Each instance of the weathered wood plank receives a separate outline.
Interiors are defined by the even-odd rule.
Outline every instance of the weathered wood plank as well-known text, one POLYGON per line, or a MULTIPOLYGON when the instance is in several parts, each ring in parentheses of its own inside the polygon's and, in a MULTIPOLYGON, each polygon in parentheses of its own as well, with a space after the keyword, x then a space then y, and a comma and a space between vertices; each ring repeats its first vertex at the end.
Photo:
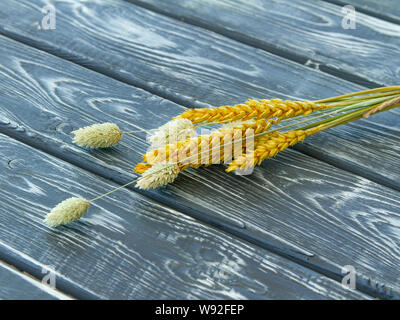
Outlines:
POLYGON ((19 271, 0 260, 0 299, 7 300, 60 300, 58 299, 66 300, 70 300, 70 297, 55 290, 43 284, 39 281, 19 271))
POLYGON ((342 12, 342 6, 318 0, 305 1, 297 0, 280 0, 251 2, 244 0, 186 0, 177 2, 158 0, 128 0, 131 2, 151 9, 207 28, 229 36, 233 38, 311 66, 316 66, 321 70, 361 84, 364 80, 383 85, 397 84, 400 79, 400 72, 396 66, 400 49, 400 25, 382 20, 357 12, 355 19, 355 28, 344 28, 346 13, 342 12))
MULTIPOLYGON (((359 281, 384 298, 392 294, 376 285, 374 281, 398 288, 400 256, 398 225, 400 218, 399 193, 333 167, 291 149, 275 159, 268 161, 250 177, 240 177, 225 173, 221 167, 186 171, 173 185, 150 192, 141 193, 208 223, 215 225, 236 235, 337 278, 341 275, 341 266, 353 264, 360 274, 371 279, 373 283, 359 281)), ((147 147, 142 134, 127 135, 118 146, 109 150, 97 151, 87 151, 72 144, 70 134, 73 129, 96 122, 110 121, 118 123, 125 130, 156 127, 184 109, 178 105, 117 81, 7 39, 0 38, 0 60, 4 63, 0 75, 0 131, 102 176, 123 183, 133 176, 133 167, 147 147)))
MULTIPOLYGON (((242 102, 250 97, 259 98, 278 97, 311 99, 327 97, 362 89, 361 87, 242 44, 206 30, 192 26, 120 1, 109 1, 83 2, 71 1, 57 3, 57 30, 37 30, 43 16, 40 10, 47 1, 16 1, 5 0, 0 2, 1 21, 0 28, 3 33, 88 67, 135 85, 179 103, 194 106, 233 104, 242 102), (28 18, 15 20, 15 16, 23 16, 28 18)), ((309 139, 304 148, 297 145, 297 149, 329 162, 340 168, 351 171, 390 187, 400 190, 400 170, 392 170, 398 167, 397 155, 400 147, 399 119, 391 114, 382 114, 373 118, 332 130, 327 134, 323 133, 309 139)), ((358 55, 357 60, 374 68, 370 60, 358 55)), ((378 51, 388 54, 394 50, 387 50, 384 46, 378 51)), ((175 10, 180 8, 189 2, 178 2, 175 10)), ((254 9, 251 5, 244 4, 247 8, 243 14, 254 9)), ((379 59, 385 63, 391 60, 379 55, 379 59)), ((380 71, 386 74, 388 70, 379 64, 380 71)), ((387 41, 383 34, 376 41, 387 41)), ((298 7, 294 4, 288 5, 291 11, 298 7)), ((349 38, 349 44, 356 43, 357 39, 349 38)), ((164 0, 159 7, 168 6, 164 0)), ((206 5, 197 14, 210 7, 206 5)), ((329 18, 332 13, 323 11, 329 18)), ((385 46, 392 46, 391 42, 385 46)))
MULTIPOLYGON (((341 284, 285 259, 198 222, 188 216, 162 206, 132 191, 124 190, 106 199, 97 201, 83 220, 55 230, 45 226, 42 220, 52 206, 71 194, 88 198, 111 189, 115 184, 0 134, 0 165, 1 179, 0 224, 9 227, 0 229, 0 241, 43 265, 51 265, 55 271, 55 286, 65 292, 65 284, 61 280, 75 283, 101 298, 170 299, 325 299, 367 299, 368 296, 342 288, 341 284)), ((0 285, 0 297, 3 290, 0 285)))
POLYGON ((371 0, 324 0, 342 6, 346 5, 350 5, 354 6, 356 10, 376 17, 396 23, 400 23, 400 8, 398 0, 385 0, 381 1, 371 0))

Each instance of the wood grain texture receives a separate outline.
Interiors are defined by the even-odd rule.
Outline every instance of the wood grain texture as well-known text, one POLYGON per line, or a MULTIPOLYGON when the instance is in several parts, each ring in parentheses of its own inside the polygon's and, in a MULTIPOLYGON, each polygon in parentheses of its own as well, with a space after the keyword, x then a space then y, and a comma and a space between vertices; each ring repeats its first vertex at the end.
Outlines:
POLYGON ((233 38, 309 65, 317 67, 321 70, 354 81, 360 81, 364 79, 380 85, 391 85, 398 84, 400 79, 400 70, 397 65, 398 57, 400 50, 400 25, 379 19, 357 12, 355 28, 348 29, 343 28, 342 22, 347 12, 342 12, 342 6, 318 0, 305 1, 297 0, 292 1, 282 0, 264 0, 251 2, 244 0, 194 0, 174 1, 152 0, 129 0, 133 3, 142 5, 146 7, 227 35, 233 38))
MULTIPOLYGON (((223 105, 240 103, 251 97, 258 98, 267 98, 271 97, 313 99, 327 97, 362 89, 361 87, 232 40, 214 33, 143 9, 122 1, 70 1, 57 3, 57 30, 38 30, 43 16, 40 10, 47 1, 20 1, 2 0, 0 4, 0 30, 9 36, 134 85, 187 106, 223 105), (16 19, 21 16, 28 18, 16 19)), ((295 147, 303 152, 400 191, 400 173, 397 156, 400 146, 399 117, 384 113, 378 116, 341 127, 308 139, 306 147, 295 147)), ((392 60, 374 53, 390 54, 394 49, 372 48, 362 55, 357 55, 357 62, 376 68, 368 57, 372 53, 379 58, 379 71, 396 80, 397 69, 387 69, 383 64, 392 60)), ((310 13, 303 12, 295 2, 288 5, 289 13, 303 16, 290 22, 300 26, 320 22, 315 16, 308 23, 304 22, 310 13)), ((333 21, 331 9, 325 9, 326 4, 315 10, 315 15, 321 14, 321 20, 333 21)), ((278 34, 295 37, 295 31, 287 33, 282 32, 267 34, 271 39, 278 34)), ((375 34, 377 45, 387 40, 385 34, 375 34)), ((266 28, 267 20, 261 24, 255 24, 241 29, 266 28)), ((176 12, 183 11, 183 5, 190 3, 183 1, 176 4, 176 12)), ((250 14, 255 7, 248 4, 242 14, 250 14)), ((357 47, 357 38, 349 37, 348 44, 357 47)), ((330 23, 321 23, 323 28, 330 30, 330 23)), ((169 109, 161 113, 170 116, 174 113, 169 109)), ((341 52, 325 50, 336 57, 341 52)), ((274 12, 281 8, 281 2, 274 2, 277 7, 274 12)), ((197 14, 210 7, 204 4, 197 14)), ((168 6, 169 1, 163 1, 159 7, 168 6)), ((391 39, 385 46, 394 46, 391 39)), ((352 57, 347 50, 344 57, 352 57)), ((145 119, 139 111, 136 116, 145 119)), ((375 79, 372 70, 368 75, 375 79)), ((230 2, 226 2, 225 7, 230 8, 230 2)), ((366 29, 361 26, 356 32, 366 29)), ((218 2, 212 2, 216 9, 218 2)), ((305 9, 313 4, 305 4, 305 9)), ((258 18, 258 14, 249 21, 258 18)), ((5 48, 4 55, 9 55, 5 48)), ((222 7, 219 12, 224 12, 222 7)))
POLYGON ((354 6, 356 10, 367 14, 376 17, 396 23, 400 23, 400 8, 398 0, 385 0, 381 1, 371 0, 324 0, 342 6, 346 5, 350 5, 354 6))
POLYGON ((58 299, 66 300, 70 300, 71 298, 43 284, 39 281, 26 274, 21 272, 10 266, 2 261, 0 261, 0 300, 60 300, 58 299))
POLYGON ((72 282, 101 298, 114 299, 282 299, 369 299, 356 291, 344 290, 339 283, 273 254, 198 222, 187 216, 167 208, 126 189, 108 198, 97 201, 91 208, 85 219, 57 229, 49 229, 42 221, 46 213, 55 205, 69 195, 74 195, 89 198, 114 188, 115 184, 0 134, 0 163, 1 181, 0 224, 13 227, 0 229, 0 241, 44 265, 50 265, 56 270, 56 287, 64 291, 64 285, 61 280, 72 282))
POLYGON ((189 25, 119 0, 103 1, 71 1, 57 3, 57 25, 55 30, 39 30, 43 16, 40 9, 49 2, 45 0, 24 1, 5 0, 0 2, 2 17, 0 21, 0 31, 6 35, 77 63, 130 83, 164 95, 190 106, 220 105, 234 103, 253 97, 284 97, 289 95, 293 98, 303 96, 318 98, 325 94, 339 94, 346 90, 360 87, 346 82, 341 89, 341 81, 332 77, 327 78, 307 68, 280 58, 268 53, 239 43, 209 31, 189 25), (321 90, 314 90, 305 84, 307 78, 321 90), (29 17, 26 19, 15 19, 16 16, 29 17), (288 77, 294 81, 287 81, 288 77))
MULTIPOLYGON (((358 273, 368 279, 360 282, 371 289, 374 294, 383 297, 397 296, 387 288, 399 289, 399 228, 400 222, 399 193, 323 163, 293 150, 289 150, 275 159, 268 161, 250 177, 240 177, 225 173, 221 167, 187 171, 180 176, 174 184, 154 191, 141 193, 201 220, 298 261, 336 278, 340 276, 342 266, 350 264, 355 266, 358 273)), ((71 144, 70 131, 95 122, 111 121, 118 123, 125 130, 156 127, 184 108, 173 103, 109 78, 7 39, 0 38, 0 59, 4 62, 0 75, 0 131, 102 176, 123 183, 133 176, 133 168, 147 147, 142 134, 127 135, 117 147, 100 151, 88 151, 71 144)), ((97 189, 88 188, 87 192, 94 193, 97 189)), ((75 183, 72 178, 65 183, 75 183)))

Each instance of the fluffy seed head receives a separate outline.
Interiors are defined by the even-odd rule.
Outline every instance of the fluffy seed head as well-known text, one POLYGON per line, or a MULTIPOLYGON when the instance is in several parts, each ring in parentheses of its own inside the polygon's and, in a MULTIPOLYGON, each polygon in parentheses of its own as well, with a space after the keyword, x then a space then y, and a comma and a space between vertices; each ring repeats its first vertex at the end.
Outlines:
POLYGON ((90 204, 87 200, 80 198, 75 197, 71 197, 63 201, 56 206, 51 211, 46 217, 44 221, 51 227, 56 227, 56 226, 69 223, 79 219, 88 211, 90 204))
POLYGON ((117 125, 113 123, 103 123, 101 124, 96 124, 82 128, 72 132, 74 135, 73 142, 81 146, 92 148, 105 148, 113 146, 119 143, 122 138, 122 133, 117 125))
POLYGON ((156 188, 160 186, 165 185, 174 181, 180 172, 180 167, 176 164, 165 162, 155 163, 151 168, 147 169, 137 183, 136 186, 141 189, 147 189, 156 188))
POLYGON ((168 144, 184 140, 191 138, 195 135, 195 128, 193 124, 190 120, 186 119, 175 119, 170 121, 158 128, 158 130, 154 132, 147 137, 147 141, 151 144, 152 148, 157 148, 162 147, 168 144))

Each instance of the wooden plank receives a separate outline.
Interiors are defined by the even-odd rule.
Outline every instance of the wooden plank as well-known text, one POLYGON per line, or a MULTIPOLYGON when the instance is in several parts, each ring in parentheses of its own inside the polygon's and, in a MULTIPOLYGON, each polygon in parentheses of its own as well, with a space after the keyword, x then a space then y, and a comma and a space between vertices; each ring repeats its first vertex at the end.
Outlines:
POLYGON ((238 40, 288 58, 317 68, 322 71, 339 76, 345 79, 372 86, 397 84, 400 79, 400 74, 395 67, 400 51, 400 25, 382 20, 357 12, 355 22, 355 27, 343 28, 343 20, 346 16, 341 6, 318 0, 305 1, 297 0, 290 1, 286 0, 260 1, 250 3, 245 0, 190 0, 174 2, 159 0, 130 0, 130 2, 141 5, 147 8, 169 15, 223 34, 238 40))
MULTIPOLYGON (((33 264, 51 265, 55 271, 55 286, 61 290, 68 292, 65 282, 72 282, 101 298, 116 299, 289 299, 369 299, 366 295, 342 288, 341 284, 285 259, 196 221, 188 216, 167 208, 126 189, 106 199, 98 201, 90 210, 85 219, 55 230, 45 226, 42 220, 51 207, 71 194, 88 198, 113 188, 115 184, 0 134, 0 163, 1 181, 0 222, 9 227, 0 229, 0 242, 23 255, 29 256, 33 264)), ((4 251, 0 249, 0 255, 4 255, 4 251)))
MULTIPOLYGON (((361 87, 265 52, 242 44, 206 30, 192 26, 120 1, 77 2, 73 1, 57 3, 57 30, 37 30, 43 16, 40 10, 47 1, 15 1, 5 0, 0 2, 0 11, 3 15, 0 24, 1 32, 32 45, 152 92, 184 105, 195 106, 234 104, 242 102, 249 98, 267 98, 271 97, 312 99, 331 96, 363 89, 361 87), (15 19, 16 15, 29 18, 15 19)), ((308 139, 304 147, 296 146, 298 150, 392 188, 400 191, 400 170, 392 170, 398 166, 397 156, 400 144, 400 133, 398 117, 385 113, 367 120, 361 120, 356 124, 347 125, 308 139)), ((357 59, 374 68, 370 60, 358 55, 357 59)), ((381 52, 388 54, 393 51, 382 46, 381 52)), ((179 10, 186 2, 178 2, 175 10, 179 10)), ((383 34, 375 41, 387 41, 383 34)), ((379 64, 382 73, 389 71, 379 64)), ((349 43, 356 45, 356 39, 350 39, 349 43)), ((391 60, 379 56, 384 63, 391 60)), ((209 6, 204 5, 199 14, 209 6)), ((168 3, 163 1, 160 8, 168 3)), ((371 71, 371 78, 375 79, 371 71)))
MULTIPOLYGON (((194 217, 326 274, 339 280, 341 276, 341 267, 349 264, 354 265, 359 274, 368 278, 359 277, 359 285, 372 294, 384 297, 394 297, 398 293, 386 290, 387 286, 398 288, 400 255, 398 226, 400 218, 399 193, 291 150, 289 150, 275 159, 268 161, 251 176, 241 177, 224 173, 222 167, 213 166, 207 169, 189 170, 181 175, 174 184, 153 192, 139 191, 143 194, 194 217)), ((117 123, 125 130, 156 127, 184 108, 171 102, 39 51, 0 37, 0 60, 4 63, 0 77, 0 131, 102 176, 123 184, 133 177, 133 168, 147 148, 143 135, 138 133, 128 136, 116 147, 106 150, 87 151, 72 144, 70 132, 76 128, 96 122, 112 121, 117 123)))
POLYGON ((394 23, 400 23, 400 8, 398 0, 385 0, 381 1, 371 0, 344 0, 346 1, 338 0, 324 0, 341 6, 348 5, 352 5, 357 11, 380 18, 384 20, 390 21, 394 23))
POLYGON ((70 297, 55 290, 50 287, 43 284, 35 278, 33 278, 26 274, 19 271, 0 260, 0 300, 70 300, 70 297))
POLYGON ((348 125, 344 128, 337 127, 327 131, 324 135, 318 134, 310 137, 302 144, 295 145, 295 149, 326 162, 364 177, 382 184, 393 189, 400 191, 400 169, 399 165, 400 161, 400 118, 399 109, 394 112, 387 112, 370 118, 369 121, 360 120, 348 125))

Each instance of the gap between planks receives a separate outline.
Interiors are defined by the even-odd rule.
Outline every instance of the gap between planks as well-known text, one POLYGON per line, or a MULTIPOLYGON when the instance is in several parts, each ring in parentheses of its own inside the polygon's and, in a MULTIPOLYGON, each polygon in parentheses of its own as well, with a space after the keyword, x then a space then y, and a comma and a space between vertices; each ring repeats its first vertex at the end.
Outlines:
MULTIPOLYGON (((162 86, 151 86, 142 81, 138 81, 134 78, 130 77, 126 77, 108 67, 102 67, 101 64, 96 66, 89 64, 84 64, 77 56, 64 54, 57 49, 51 49, 49 45, 37 45, 35 41, 24 35, 19 35, 12 32, 2 32, 7 37, 26 44, 45 52, 48 52, 56 56, 96 72, 104 74, 123 83, 126 83, 142 89, 153 94, 174 102, 182 106, 189 105, 191 104, 194 107, 201 107, 205 105, 197 102, 186 100, 184 95, 176 95, 171 91, 160 88, 162 86)), ((334 155, 326 156, 318 150, 314 150, 314 147, 309 147, 300 145, 296 145, 295 149, 316 159, 321 160, 343 170, 354 173, 377 183, 393 189, 400 192, 400 185, 395 182, 392 177, 386 175, 381 172, 376 173, 372 172, 370 167, 362 168, 355 166, 354 162, 348 162, 344 159, 336 158, 334 155)))
MULTIPOLYGON (((338 282, 341 282, 343 278, 342 269, 338 266, 327 260, 306 251, 298 250, 292 248, 277 241, 267 240, 246 232, 245 225, 235 225, 223 219, 220 219, 213 214, 175 201, 164 194, 160 194, 154 191, 139 190, 131 185, 125 188, 168 207, 178 212, 191 217, 205 224, 218 229, 256 246, 278 255, 291 261, 338 282)), ((93 173, 101 177, 119 185, 125 185, 129 180, 124 180, 115 175, 110 175, 104 174, 104 170, 94 168, 77 159, 66 157, 61 153, 53 152, 47 148, 43 148, 41 144, 36 144, 12 133, 6 130, 1 132, 12 138, 38 150, 60 159, 88 172, 93 173)), ((375 298, 388 299, 400 299, 400 293, 393 289, 364 276, 357 276, 356 281, 356 287, 359 292, 363 293, 375 298)), ((82 296, 87 298, 90 293, 82 291, 78 288, 73 288, 66 291, 77 297, 82 296)), ((17 261, 12 261, 12 263, 17 263, 17 261)))
POLYGON ((370 299, 358 291, 346 291, 339 283, 260 248, 249 244, 219 230, 210 228, 186 215, 170 209, 129 190, 123 189, 116 198, 99 201, 83 220, 55 229, 50 229, 42 223, 43 214, 49 210, 48 197, 63 198, 65 193, 85 195, 95 192, 102 193, 113 185, 109 181, 6 136, 0 135, 1 144, 0 153, 7 158, 12 151, 17 159, 19 155, 32 161, 19 161, 11 165, 6 161, 0 162, 0 167, 5 169, 3 184, 6 190, 0 203, 0 219, 5 226, 12 224, 12 228, 1 229, 1 239, 10 239, 8 244, 0 242, 0 254, 40 278, 43 266, 50 264, 56 272, 56 287, 81 299, 98 298, 235 298, 239 297, 250 298, 345 298, 370 299), (59 176, 69 182, 58 184, 59 176), (27 208, 25 214, 17 214, 23 208, 27 208), (152 250, 148 249, 147 243, 152 243, 152 250), (26 225, 30 225, 30 233, 26 229, 26 225), (210 280, 204 282, 204 274, 210 280), (30 188, 24 188, 27 182, 30 188))
MULTIPOLYGON (((164 10, 157 6, 150 3, 143 2, 143 0, 122 0, 131 3, 137 6, 174 19, 179 21, 214 32, 241 43, 264 51, 299 64, 303 66, 308 64, 310 57, 292 52, 285 51, 265 42, 250 38, 245 35, 240 34, 235 30, 226 29, 202 20, 191 17, 183 17, 176 13, 164 10)), ((322 63, 318 63, 320 71, 336 77, 371 89, 377 87, 384 86, 384 84, 378 82, 372 81, 368 79, 343 70, 338 70, 335 68, 322 63)))
MULTIPOLYGON (((23 270, 19 269, 14 265, 10 265, 5 261, 0 259, 0 280, 3 280, 0 284, 0 299, 11 300, 9 299, 26 300, 46 300, 50 299, 67 300, 75 300, 75 298, 57 289, 44 284, 37 278, 23 270)), ((0 243, 0 249, 1 247, 1 241, 0 243)))
POLYGON ((188 105, 194 103, 186 100, 181 96, 179 97, 175 95, 169 93, 164 90, 153 87, 147 86, 143 83, 139 81, 135 81, 132 79, 128 79, 119 73, 108 69, 107 67, 103 68, 99 66, 92 66, 82 63, 79 59, 69 55, 69 56, 64 55, 56 50, 49 48, 45 48, 38 45, 33 41, 28 38, 21 37, 14 34, 5 32, 0 30, 0 35, 36 49, 67 61, 79 66, 97 73, 102 74, 108 77, 118 81, 135 87, 143 90, 152 94, 173 102, 182 106, 188 105))
MULTIPOLYGON (((38 50, 52 55, 75 64, 79 66, 97 73, 101 74, 118 81, 135 87, 175 103, 185 108, 188 108, 189 101, 185 100, 182 96, 178 97, 178 96, 171 94, 164 90, 147 86, 138 81, 133 81, 109 70, 107 68, 93 67, 83 64, 72 56, 67 57, 54 50, 49 49, 47 50, 26 39, 2 32, 0 32, 0 35, 29 46, 38 50)), ((396 191, 400 191, 400 185, 393 182, 389 179, 386 179, 380 175, 353 166, 351 163, 341 162, 332 157, 326 156, 320 152, 316 151, 313 147, 309 147, 301 145, 295 145, 293 148, 298 151, 311 157, 329 164, 335 167, 348 172, 358 175, 371 181, 392 189, 396 191)), ((199 108, 204 107, 203 105, 191 102, 192 106, 199 108)))
MULTIPOLYGON (((299 258, 307 265, 313 265, 318 270, 323 270, 328 274, 337 278, 341 278, 341 271, 337 268, 332 263, 328 263, 328 268, 322 267, 319 265, 315 265, 315 263, 319 263, 318 259, 313 259, 308 256, 289 249, 281 244, 276 245, 270 241, 265 242, 264 240, 250 235, 252 237, 251 241, 262 241, 263 245, 274 250, 279 250, 279 252, 286 251, 290 252, 283 252, 295 258, 299 258)), ((246 237, 242 229, 237 231, 237 226, 228 225, 228 226, 223 225, 219 222, 215 222, 214 218, 206 212, 200 210, 196 213, 198 218, 206 222, 211 222, 206 219, 210 219, 212 223, 216 223, 221 228, 229 228, 235 232, 239 232, 246 237)), ((359 288, 367 287, 370 293, 383 297, 387 297, 387 293, 381 291, 379 284, 375 285, 376 284, 371 285, 371 281, 368 279, 362 279, 359 288)), ((10 129, 9 136, 13 136, 20 140, 33 146, 40 141, 27 137, 23 131, 10 129)), ((100 168, 98 174, 107 178, 114 177, 119 180, 113 180, 121 184, 127 182, 122 180, 114 173, 109 174, 100 168)), ((43 150, 48 153, 50 149, 57 157, 64 159, 63 157, 71 155, 67 152, 62 152, 60 157, 60 152, 54 151, 58 147, 51 146, 50 148, 43 150)), ((166 204, 171 203, 171 199, 167 196, 163 195, 155 195, 164 200, 166 204)), ((79 167, 81 164, 81 160, 79 157, 75 157, 74 163, 79 167)), ((191 212, 194 210, 186 206, 184 210, 187 212, 191 212)), ((87 167, 89 171, 94 172, 93 168, 87 167)), ((39 149, 45 145, 39 144, 39 149)), ((67 161, 73 163, 72 161, 67 159, 67 161)), ((174 203, 172 204, 176 206, 178 204, 174 203)))

